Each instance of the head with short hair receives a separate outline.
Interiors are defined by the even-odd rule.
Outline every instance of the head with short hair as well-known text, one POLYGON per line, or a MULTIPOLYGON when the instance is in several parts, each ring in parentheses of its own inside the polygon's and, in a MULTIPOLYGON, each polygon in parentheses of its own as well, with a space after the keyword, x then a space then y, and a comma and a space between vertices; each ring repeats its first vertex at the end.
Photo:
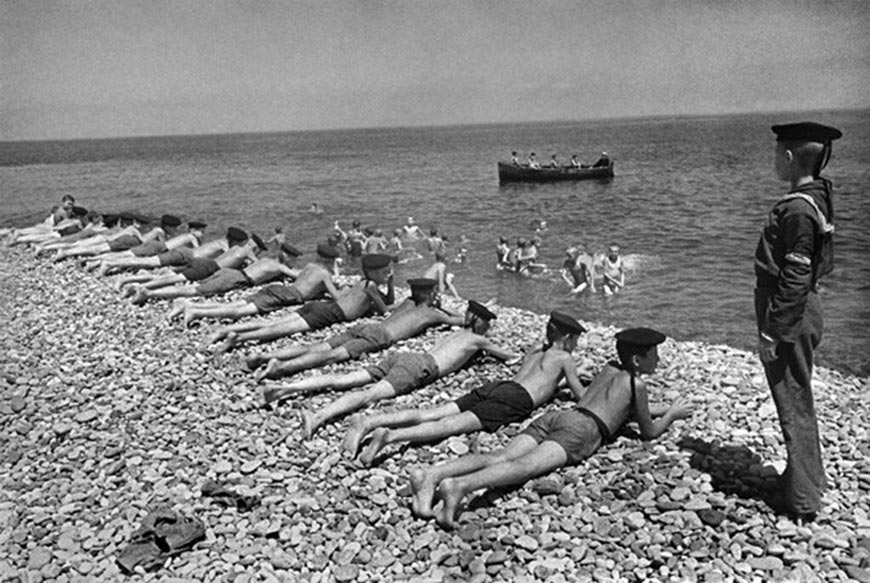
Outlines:
POLYGON ((361 257, 361 265, 363 273, 366 280, 375 282, 380 285, 387 283, 392 273, 392 257, 382 254, 369 254, 361 257))
POLYGON ((434 227, 432 228, 430 228, 429 234, 434 237, 438 235, 438 229, 434 227))
POLYGON ((68 210, 72 208, 75 204, 75 198, 71 195, 67 194, 62 197, 61 202, 62 207, 68 210))
POLYGON ((563 349, 570 352, 576 347, 577 340, 581 334, 585 333, 585 328, 572 317, 566 314, 554 311, 550 315, 546 329, 546 341, 543 346, 545 350, 558 343, 561 343, 563 349))
POLYGON ((499 239, 499 243, 502 244, 508 244, 508 240, 506 237, 502 236, 500 236, 499 239))
POLYGON ((641 373, 650 373, 654 371, 658 362, 658 355, 657 346, 666 340, 666 335, 650 328, 632 328, 621 331, 616 334, 616 348, 618 357, 623 368, 632 374, 641 373))
POLYGON ((436 302, 437 288, 437 281, 430 278, 415 278, 407 280, 410 287, 412 301, 417 305, 427 304, 432 305, 436 302))
POLYGON ((620 251, 620 247, 617 245, 613 244, 608 247, 608 254, 610 258, 615 258, 613 257, 619 256, 618 255, 620 251))

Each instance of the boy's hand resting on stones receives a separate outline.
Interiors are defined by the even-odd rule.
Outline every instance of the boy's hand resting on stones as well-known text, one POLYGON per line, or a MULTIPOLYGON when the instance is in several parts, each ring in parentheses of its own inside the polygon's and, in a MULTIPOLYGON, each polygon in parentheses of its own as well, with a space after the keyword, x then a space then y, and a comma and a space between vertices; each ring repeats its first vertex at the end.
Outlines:
POLYGON ((684 398, 678 398, 673 402, 669 408, 669 412, 674 420, 691 418, 694 408, 694 407, 688 399, 684 398))

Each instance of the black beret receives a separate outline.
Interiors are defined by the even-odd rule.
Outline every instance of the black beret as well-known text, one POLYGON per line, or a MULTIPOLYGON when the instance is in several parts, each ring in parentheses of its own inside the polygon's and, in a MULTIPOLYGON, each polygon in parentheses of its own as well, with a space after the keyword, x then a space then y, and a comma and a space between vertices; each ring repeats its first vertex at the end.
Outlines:
POLYGON ((635 346, 644 347, 651 347, 660 344, 665 341, 666 336, 660 332, 649 328, 640 327, 622 330, 616 334, 616 341, 635 346))
POLYGON ((123 221, 132 221, 137 217, 132 212, 126 211, 122 211, 119 216, 119 219, 123 221))
POLYGON ((87 215, 87 209, 83 207, 79 206, 73 206, 72 209, 72 215, 78 217, 87 215))
POLYGON ((409 286, 413 289, 419 289, 423 290, 432 289, 437 286, 437 282, 435 279, 427 278, 416 278, 412 279, 408 279, 407 282, 409 286))
POLYGON ((379 269, 387 267, 392 262, 393 258, 388 255, 378 254, 366 254, 361 259, 361 264, 364 269, 379 269))
POLYGON ((474 300, 469 300, 467 310, 476 316, 480 318, 488 321, 497 318, 496 314, 491 311, 486 307, 482 304, 474 300))
POLYGON ((232 242, 243 243, 248 240, 248 236, 246 232, 236 227, 229 227, 227 231, 227 239, 232 242))
POLYGON ((253 233, 251 233, 251 239, 253 239, 256 245, 263 251, 267 250, 267 247, 265 243, 257 234, 253 233))
POLYGON ((188 222, 188 228, 191 229, 198 230, 205 229, 207 225, 207 224, 201 221, 195 221, 197 220, 188 222))
POLYGON ((146 224, 150 222, 150 218, 140 213, 133 213, 133 220, 141 223, 146 224))
POLYGON ((177 227, 181 225, 181 220, 177 217, 173 215, 168 214, 164 214, 161 218, 161 225, 165 227, 177 227))
POLYGON ((280 247, 283 252, 288 255, 295 257, 302 255, 301 251, 289 243, 283 242, 280 247))
POLYGON ((569 315, 560 312, 554 311, 550 315, 550 322, 558 329, 563 332, 570 334, 582 334, 586 332, 586 330, 579 322, 569 315))
POLYGON ((803 141, 825 143, 838 139, 842 136, 842 132, 838 129, 813 122, 801 122, 781 125, 775 125, 771 127, 772 131, 776 134, 778 142, 791 141, 803 141))
POLYGON ((110 226, 116 224, 119 219, 119 215, 111 213, 104 213, 102 216, 103 222, 106 226, 110 226))
POLYGON ((316 249, 316 253, 320 256, 326 258, 330 258, 334 259, 340 256, 339 250, 334 246, 330 245, 326 243, 322 243, 317 245, 316 249))

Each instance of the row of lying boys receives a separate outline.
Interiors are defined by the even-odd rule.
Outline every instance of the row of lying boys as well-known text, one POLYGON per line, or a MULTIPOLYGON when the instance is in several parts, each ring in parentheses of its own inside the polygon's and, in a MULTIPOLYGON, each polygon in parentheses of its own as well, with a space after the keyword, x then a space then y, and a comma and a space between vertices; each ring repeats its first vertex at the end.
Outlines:
MULTIPOLYGON (((455 434, 481 430, 493 431, 507 424, 523 420, 553 395, 563 379, 578 399, 578 408, 541 415, 503 449, 489 454, 475 454, 411 473, 414 512, 420 516, 434 516, 433 501, 438 497, 443 503, 435 518, 445 527, 453 526, 463 496, 476 489, 520 483, 564 465, 581 461, 610 439, 631 416, 638 422, 642 438, 659 437, 673 421, 691 415, 687 401, 679 400, 668 407, 650 409, 645 385, 637 376, 655 370, 658 359, 656 346, 665 340, 661 333, 645 328, 628 329, 617 335, 618 362, 608 364, 584 390, 571 355, 584 329, 574 318, 554 311, 547 325, 545 344, 532 348, 522 358, 496 345, 485 336, 495 315, 489 308, 471 300, 464 316, 439 307, 434 279, 410 279, 411 297, 392 307, 392 257, 369 254, 362 259, 363 281, 345 291, 359 290, 391 313, 380 322, 358 325, 322 343, 293 347, 283 353, 248 359, 253 368, 267 360, 266 377, 283 376, 325 364, 355 359, 439 324, 464 324, 464 328, 439 341, 428 353, 394 353, 374 366, 343 375, 322 375, 263 391, 264 400, 271 404, 295 394, 324 388, 345 389, 374 383, 364 391, 346 394, 317 413, 304 412, 304 432, 308 436, 326 421, 377 400, 412 391, 464 366, 476 353, 485 352, 510 362, 520 361, 520 368, 511 380, 487 384, 450 403, 430 409, 409 410, 353 418, 342 448, 354 456, 366 438, 370 438, 359 458, 370 465, 387 445, 398 442, 425 442, 455 434), (388 284, 387 295, 378 288, 388 284)), ((306 303, 289 318, 306 323, 309 329, 331 325, 324 320, 349 321, 340 300, 348 294, 331 289, 332 300, 306 303)), ((255 235, 249 238, 241 230, 230 228, 227 239, 239 247, 253 245, 262 250, 267 246, 255 235)), ((338 255, 326 245, 318 245, 319 263, 310 264, 330 278, 329 261, 338 255)), ((240 341, 238 329, 223 333, 230 349, 240 341)), ((172 216, 163 216, 161 230, 179 226, 172 216)), ((285 243, 281 252, 296 257, 295 249, 285 243)), ((287 275, 296 279, 293 285, 299 285, 301 271, 287 275)), ((195 222, 189 225, 191 233, 205 226, 195 222)), ((142 258, 160 257, 184 246, 142 258)), ((142 221, 135 216, 126 218, 136 224, 142 221)))

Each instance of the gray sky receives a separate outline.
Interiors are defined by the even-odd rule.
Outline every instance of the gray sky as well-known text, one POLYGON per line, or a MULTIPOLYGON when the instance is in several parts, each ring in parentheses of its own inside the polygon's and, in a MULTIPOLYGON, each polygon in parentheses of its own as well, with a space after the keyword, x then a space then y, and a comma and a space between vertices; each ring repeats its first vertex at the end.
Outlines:
POLYGON ((681 0, 649 1, 411 1, 127 0, 1 0, 0 11, 0 140, 266 131, 386 126, 587 119, 592 118, 870 107, 870 1, 769 1, 757 2, 681 0))

